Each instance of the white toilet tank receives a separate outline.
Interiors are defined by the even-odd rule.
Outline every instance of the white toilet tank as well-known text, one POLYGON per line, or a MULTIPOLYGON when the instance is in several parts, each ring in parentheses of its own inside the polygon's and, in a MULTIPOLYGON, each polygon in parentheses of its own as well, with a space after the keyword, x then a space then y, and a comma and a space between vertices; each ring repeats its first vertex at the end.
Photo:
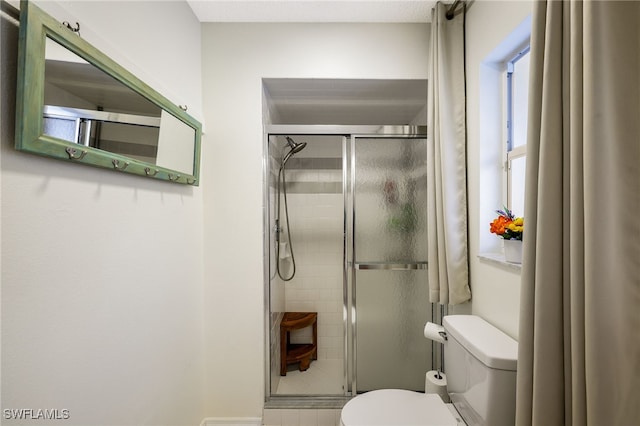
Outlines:
POLYGON ((443 317, 443 323, 448 339, 445 343, 445 370, 447 377, 447 385, 451 400, 468 425, 513 426, 515 421, 516 374, 518 345, 516 341, 481 318, 473 315, 452 315, 443 317))

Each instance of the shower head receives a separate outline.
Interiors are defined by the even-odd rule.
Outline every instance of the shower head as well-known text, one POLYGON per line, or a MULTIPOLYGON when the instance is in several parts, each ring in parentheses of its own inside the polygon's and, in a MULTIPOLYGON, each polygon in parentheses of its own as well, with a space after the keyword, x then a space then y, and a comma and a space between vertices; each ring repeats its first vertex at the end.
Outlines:
POLYGON ((307 144, 305 142, 297 143, 290 138, 291 137, 285 136, 287 143, 291 149, 291 154, 295 154, 299 152, 305 148, 307 144))
POLYGON ((285 167, 284 166, 289 159, 295 154, 299 152, 305 148, 307 144, 305 142, 297 143, 290 138, 291 137, 286 136, 286 141, 290 148, 290 149, 286 154, 282 162, 282 167, 285 167))

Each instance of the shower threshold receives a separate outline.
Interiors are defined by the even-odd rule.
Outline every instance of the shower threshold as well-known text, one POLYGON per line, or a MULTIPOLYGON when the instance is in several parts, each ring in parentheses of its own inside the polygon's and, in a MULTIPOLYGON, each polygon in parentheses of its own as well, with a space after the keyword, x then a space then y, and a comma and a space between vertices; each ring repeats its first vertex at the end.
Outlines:
POLYGON ((326 396, 318 395, 298 396, 272 395, 264 405, 264 409, 340 409, 353 397, 347 396, 326 396))

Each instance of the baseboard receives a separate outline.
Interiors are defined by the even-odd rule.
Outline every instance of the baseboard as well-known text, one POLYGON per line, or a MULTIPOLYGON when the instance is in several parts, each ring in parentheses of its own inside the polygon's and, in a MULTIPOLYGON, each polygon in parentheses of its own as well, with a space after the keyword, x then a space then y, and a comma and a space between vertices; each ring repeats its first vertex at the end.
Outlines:
POLYGON ((244 417, 240 418, 232 417, 225 418, 219 417, 213 417, 209 418, 206 418, 202 421, 200 426, 262 426, 262 418, 258 417, 244 417))

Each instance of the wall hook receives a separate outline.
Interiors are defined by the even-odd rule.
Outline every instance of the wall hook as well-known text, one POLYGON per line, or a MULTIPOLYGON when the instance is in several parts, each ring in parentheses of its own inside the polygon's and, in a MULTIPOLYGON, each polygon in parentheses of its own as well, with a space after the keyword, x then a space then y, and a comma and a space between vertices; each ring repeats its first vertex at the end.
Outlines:
POLYGON ((186 112, 188 110, 188 106, 186 104, 184 105, 178 105, 179 108, 186 112))
POLYGON ((80 25, 77 21, 75 24, 75 29, 69 22, 65 21, 64 20, 63 25, 71 31, 75 33, 79 36, 80 36, 80 25))
POLYGON ((187 177, 186 180, 188 184, 192 185, 196 182, 196 178, 191 178, 187 177))
POLYGON ((175 182, 179 180, 181 176, 179 175, 173 175, 172 173, 168 173, 168 177, 170 181, 175 182))
POLYGON ((158 169, 152 169, 148 167, 145 167, 145 171, 146 175, 152 177, 156 175, 159 171, 158 169))
POLYGON ((65 150, 69 156, 69 159, 75 160, 79 160, 83 159, 87 152, 86 150, 78 150, 74 148, 70 147, 69 147, 65 149, 65 150))
POLYGON ((124 162, 122 166, 120 165, 120 161, 116 159, 112 160, 112 162, 115 169, 119 170, 123 170, 127 168, 128 167, 130 163, 128 162, 124 162))

